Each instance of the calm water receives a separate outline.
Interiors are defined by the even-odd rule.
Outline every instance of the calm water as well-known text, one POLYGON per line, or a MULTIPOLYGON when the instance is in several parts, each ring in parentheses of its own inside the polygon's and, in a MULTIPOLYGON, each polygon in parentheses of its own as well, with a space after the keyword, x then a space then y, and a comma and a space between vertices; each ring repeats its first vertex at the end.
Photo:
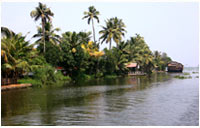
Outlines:
POLYGON ((143 77, 130 77, 114 79, 109 79, 94 81, 80 85, 43 89, 32 88, 8 91, 1 94, 1 121, 2 125, 168 125, 199 125, 199 79, 195 77, 199 75, 191 73, 196 69, 189 70, 185 70, 184 72, 190 72, 192 79, 177 79, 172 77, 177 73, 170 74, 166 73, 161 73, 153 75, 151 78, 143 77))

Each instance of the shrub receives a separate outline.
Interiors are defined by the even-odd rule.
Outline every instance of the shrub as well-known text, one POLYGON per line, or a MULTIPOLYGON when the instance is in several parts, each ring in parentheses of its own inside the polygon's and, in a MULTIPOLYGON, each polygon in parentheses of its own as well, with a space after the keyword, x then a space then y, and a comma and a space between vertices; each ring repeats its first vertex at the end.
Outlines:
POLYGON ((188 79, 193 78, 191 76, 185 77, 187 76, 181 76, 178 75, 174 76, 174 78, 183 79, 188 79))
POLYGON ((40 86, 47 85, 62 85, 66 83, 69 83, 71 80, 72 79, 68 76, 64 76, 60 71, 56 72, 55 68, 49 65, 45 65, 44 67, 36 69, 33 73, 34 73, 33 79, 39 82, 37 83, 40 83, 40 86))

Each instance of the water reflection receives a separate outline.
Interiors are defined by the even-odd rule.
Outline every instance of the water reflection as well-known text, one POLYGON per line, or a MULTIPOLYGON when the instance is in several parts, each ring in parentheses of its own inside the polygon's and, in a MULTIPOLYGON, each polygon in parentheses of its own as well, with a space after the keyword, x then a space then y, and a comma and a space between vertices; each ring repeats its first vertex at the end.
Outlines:
MULTIPOLYGON (((32 88, 2 92, 2 109, 1 107, 2 115, 2 125, 179 125, 182 120, 182 115, 188 111, 187 108, 192 104, 197 104, 198 101, 193 102, 196 96, 198 98, 198 79, 196 78, 183 80, 173 79, 174 74, 162 73, 152 74, 151 77, 140 76, 124 77, 120 77, 116 79, 104 79, 92 81, 88 83, 84 83, 81 85, 65 86, 61 88, 54 88, 38 89, 32 88), (187 85, 191 84, 191 86, 187 85)), ((193 125, 197 125, 194 123, 187 123, 193 125)))

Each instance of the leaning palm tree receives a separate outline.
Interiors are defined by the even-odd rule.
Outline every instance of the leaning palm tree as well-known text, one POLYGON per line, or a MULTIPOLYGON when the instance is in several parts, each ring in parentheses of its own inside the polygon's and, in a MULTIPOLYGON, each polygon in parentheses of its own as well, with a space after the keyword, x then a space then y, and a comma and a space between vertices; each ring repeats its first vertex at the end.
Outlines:
POLYGON ((59 45, 57 44, 61 42, 60 39, 61 39, 59 35, 54 32, 56 32, 60 31, 60 28, 53 28, 52 24, 49 22, 48 21, 45 25, 45 31, 44 35, 41 27, 38 27, 38 31, 37 29, 38 33, 34 35, 33 34, 33 38, 39 38, 36 42, 37 45, 38 43, 42 42, 44 36, 45 39, 45 42, 48 42, 54 45, 59 45))
POLYGON ((98 19, 99 11, 96 10, 94 6, 90 6, 88 9, 90 10, 88 12, 84 12, 84 16, 85 15, 82 19, 88 18, 88 23, 89 25, 91 20, 92 22, 93 34, 94 42, 96 42, 95 39, 95 34, 94 23, 93 19, 96 19, 99 24, 99 17, 98 19))
POLYGON ((103 30, 102 30, 98 33, 103 35, 99 38, 103 40, 101 42, 102 44, 105 40, 107 42, 105 43, 110 43, 109 49, 111 49, 111 41, 114 40, 118 47, 118 43, 122 40, 122 36, 124 36, 124 32, 125 32, 127 31, 123 28, 125 28, 125 25, 120 18, 119 20, 116 16, 115 18, 111 18, 106 21, 106 27, 102 26, 103 30))
POLYGON ((51 11, 50 8, 47 8, 46 5, 39 2, 39 6, 34 9, 36 10, 31 11, 30 16, 31 14, 32 19, 33 17, 36 22, 37 20, 41 19, 42 25, 43 38, 44 46, 44 51, 42 52, 45 52, 45 24, 47 23, 47 19, 49 21, 51 21, 51 16, 55 16, 54 15, 51 11))

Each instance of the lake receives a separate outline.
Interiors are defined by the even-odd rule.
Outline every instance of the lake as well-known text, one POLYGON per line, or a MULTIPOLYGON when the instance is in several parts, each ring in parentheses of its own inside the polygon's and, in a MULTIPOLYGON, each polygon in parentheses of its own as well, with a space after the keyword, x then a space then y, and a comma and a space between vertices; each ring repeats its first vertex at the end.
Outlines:
POLYGON ((74 125, 83 126, 87 125, 108 126, 112 125, 121 126, 149 126, 147 125, 172 126, 183 125, 194 126, 199 125, 199 82, 198 73, 191 73, 194 72, 198 72, 198 68, 189 68, 184 70, 184 72, 189 72, 192 78, 188 79, 178 79, 173 77, 176 75, 183 75, 183 73, 158 73, 154 74, 150 77, 143 76, 121 77, 113 79, 107 79, 95 80, 77 85, 71 85, 60 87, 55 87, 40 89, 42 88, 28 88, 1 92, 1 124, 4 125, 59 125, 74 125))

